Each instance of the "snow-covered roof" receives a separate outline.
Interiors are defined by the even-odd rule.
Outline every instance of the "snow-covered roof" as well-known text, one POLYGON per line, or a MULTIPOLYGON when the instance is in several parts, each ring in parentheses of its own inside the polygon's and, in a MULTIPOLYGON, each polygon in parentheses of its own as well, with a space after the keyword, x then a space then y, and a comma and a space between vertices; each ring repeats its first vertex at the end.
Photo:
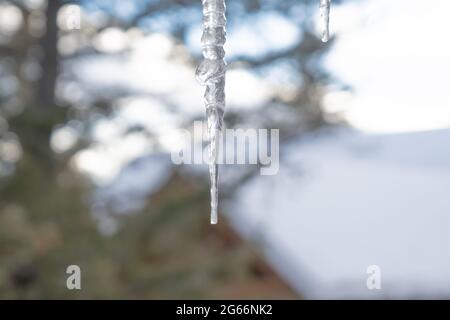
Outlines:
POLYGON ((375 298, 447 297, 450 293, 450 232, 450 150, 447 146, 450 139, 450 130, 384 135, 368 135, 349 130, 336 130, 289 145, 278 176, 268 177, 257 177, 241 188, 227 210, 236 226, 244 235, 260 241, 270 261, 301 293, 310 298, 344 298, 348 297, 375 298), (369 290, 366 285, 368 277, 367 268, 372 265, 380 266, 381 273, 381 290, 369 290))

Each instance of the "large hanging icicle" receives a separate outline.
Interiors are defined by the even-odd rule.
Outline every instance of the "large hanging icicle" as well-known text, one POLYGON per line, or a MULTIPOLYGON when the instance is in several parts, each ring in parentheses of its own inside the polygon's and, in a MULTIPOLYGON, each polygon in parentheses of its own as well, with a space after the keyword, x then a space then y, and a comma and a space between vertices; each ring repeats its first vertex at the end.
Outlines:
POLYGON ((331 2, 331 0, 320 0, 320 17, 322 34, 322 38, 321 38, 323 42, 327 42, 329 39, 329 17, 331 2))
POLYGON ((196 77, 199 83, 207 88, 204 96, 207 118, 208 133, 210 142, 209 155, 209 167, 211 183, 211 224, 216 224, 218 220, 217 214, 218 206, 218 148, 222 130, 225 105, 225 92, 224 94, 226 64, 224 57, 225 53, 223 48, 226 38, 226 33, 225 29, 226 23, 225 10, 226 8, 224 0, 202 0, 203 10, 203 32, 201 40, 203 49, 202 51, 204 59, 197 68, 196 77))

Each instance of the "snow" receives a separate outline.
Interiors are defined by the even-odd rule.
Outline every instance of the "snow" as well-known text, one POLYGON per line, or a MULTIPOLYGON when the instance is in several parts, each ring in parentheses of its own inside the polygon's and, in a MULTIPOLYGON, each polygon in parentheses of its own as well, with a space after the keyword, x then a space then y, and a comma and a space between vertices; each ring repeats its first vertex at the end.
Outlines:
POLYGON ((369 135, 356 131, 341 129, 311 137, 302 142, 293 142, 284 151, 284 161, 281 165, 279 175, 271 177, 257 177, 239 189, 227 210, 236 228, 247 237, 260 241, 270 261, 298 291, 310 298, 388 298, 439 297, 450 294, 450 252, 447 248, 450 238, 448 227, 450 223, 450 149, 445 147, 450 139, 450 130, 442 130, 391 135, 369 135), (382 290, 367 290, 367 267, 371 265, 377 265, 381 268, 382 290))

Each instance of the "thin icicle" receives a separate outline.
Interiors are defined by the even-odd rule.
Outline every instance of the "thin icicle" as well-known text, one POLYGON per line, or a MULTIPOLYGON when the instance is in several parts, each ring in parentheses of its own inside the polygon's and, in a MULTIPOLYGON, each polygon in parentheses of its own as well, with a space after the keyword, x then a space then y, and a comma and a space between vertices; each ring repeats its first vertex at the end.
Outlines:
POLYGON ((320 17, 322 33, 322 39, 321 37, 322 42, 327 42, 329 39, 329 16, 330 12, 331 0, 320 0, 320 17))
POLYGON ((206 110, 209 140, 210 140, 209 157, 209 167, 211 183, 211 224, 216 224, 218 221, 217 213, 218 207, 218 150, 223 124, 223 118, 225 106, 225 79, 226 63, 224 59, 225 53, 223 47, 225 41, 226 33, 225 28, 226 24, 225 11, 226 8, 224 0, 202 0, 203 10, 203 32, 201 40, 202 44, 203 61, 201 62, 196 71, 196 77, 200 85, 206 86, 204 98, 206 110))

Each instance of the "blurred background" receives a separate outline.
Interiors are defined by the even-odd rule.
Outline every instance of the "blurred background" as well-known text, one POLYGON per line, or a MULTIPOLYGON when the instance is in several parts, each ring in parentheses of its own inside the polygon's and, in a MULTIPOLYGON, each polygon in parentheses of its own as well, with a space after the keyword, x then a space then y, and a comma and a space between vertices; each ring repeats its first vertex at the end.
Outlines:
POLYGON ((450 156, 450 91, 445 88, 450 82, 448 1, 332 0, 330 42, 320 42, 319 1, 227 0, 228 38, 225 47, 228 61, 226 127, 231 128, 280 128, 280 171, 275 176, 260 176, 258 165, 221 167, 219 225, 209 225, 209 179, 206 165, 172 165, 170 154, 183 146, 179 128, 192 129, 194 120, 204 120, 203 90, 194 80, 194 70, 201 58, 201 1, 197 0, 79 0, 0 0, 0 298, 43 299, 110 298, 204 298, 450 298, 450 156), (78 264, 82 273, 82 290, 66 289, 66 267, 78 264), (379 265, 382 289, 370 291, 366 285, 368 266, 379 265))

